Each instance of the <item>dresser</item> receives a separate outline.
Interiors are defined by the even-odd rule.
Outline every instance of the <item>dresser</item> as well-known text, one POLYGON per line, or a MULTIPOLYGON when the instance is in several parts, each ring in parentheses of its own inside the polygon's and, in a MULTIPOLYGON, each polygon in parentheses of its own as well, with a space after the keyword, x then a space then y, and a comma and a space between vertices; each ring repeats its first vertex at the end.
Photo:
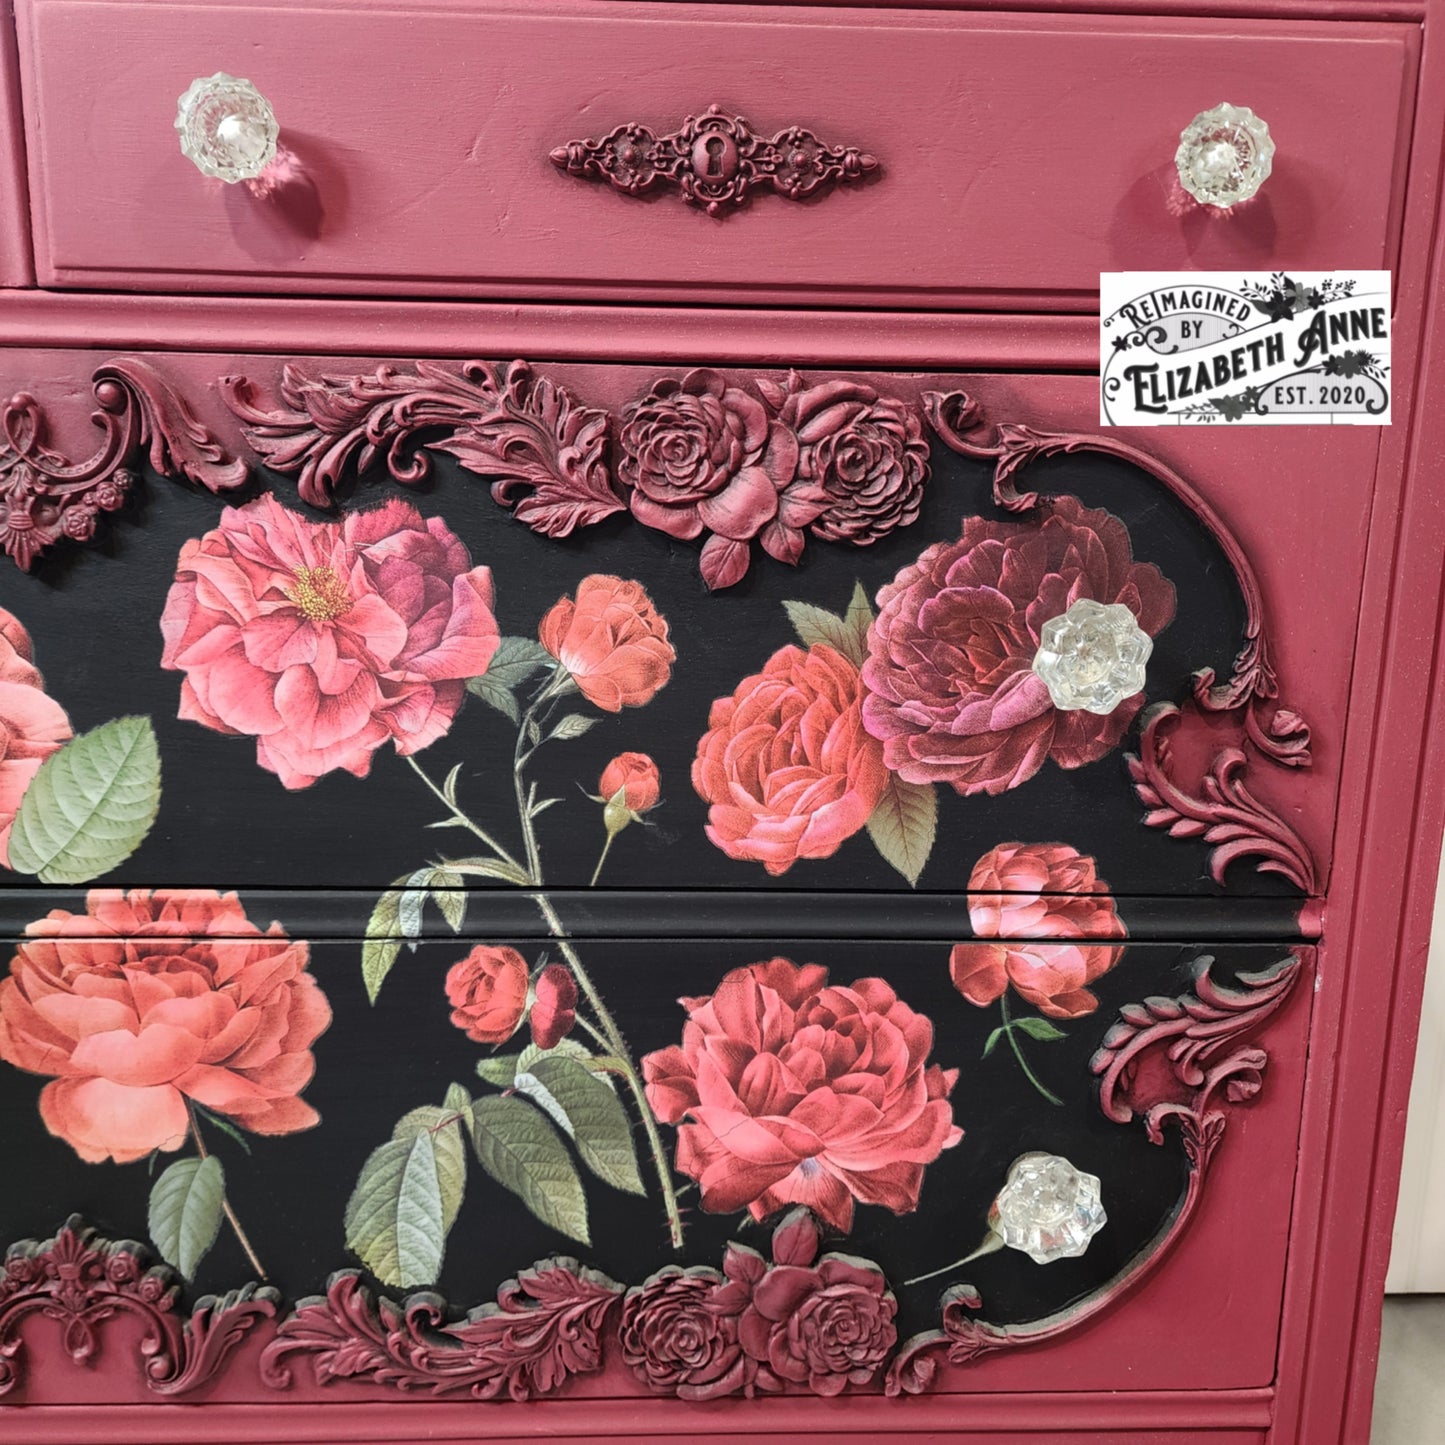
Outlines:
POLYGON ((16 1445, 189 1441, 949 1439, 981 1444, 1364 1445, 1445 794, 1442 694, 1442 163, 1445 15, 1434 0, 1117 0, 1113 5, 675 4, 660 0, 14 1, 0 33, 0 1090, 0 1436, 16 1445), (1350 302, 1312 275, 1388 271, 1392 341, 1389 425, 1266 425, 1223 408, 1192 426, 1101 424, 1099 275, 1121 271, 1239 273, 1274 320, 1350 302))

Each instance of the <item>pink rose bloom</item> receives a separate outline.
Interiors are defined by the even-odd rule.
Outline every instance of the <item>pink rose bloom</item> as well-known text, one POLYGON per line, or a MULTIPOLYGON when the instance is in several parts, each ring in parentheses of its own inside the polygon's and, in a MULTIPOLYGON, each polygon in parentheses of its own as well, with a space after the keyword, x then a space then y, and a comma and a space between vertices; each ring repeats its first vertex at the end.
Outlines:
POLYGON ((966 517, 961 539, 933 545, 878 593, 879 614, 871 628, 863 679, 869 692, 863 715, 868 731, 883 742, 886 765, 911 783, 947 782, 961 795, 999 794, 1032 778, 1048 757, 1067 769, 1098 760, 1117 744, 1144 700, 1140 692, 1107 715, 1054 708, 1046 684, 1031 671, 1042 627, 1081 598, 1127 606, 1150 637, 1158 634, 1174 616, 1175 589, 1152 564, 1134 562, 1127 528, 1106 511, 1085 509, 1075 496, 1050 497, 1043 520, 1014 523, 966 517))
POLYGON ((1057 1018, 1077 1017, 1095 1011, 1099 1001, 1085 986, 1113 968, 1124 954, 1121 944, 1093 943, 1090 939, 1122 940, 1127 933, 1106 883, 1097 876, 1095 860, 1064 844, 1026 844, 1014 842, 997 845, 978 861, 969 880, 969 917, 977 938, 1009 938, 1010 943, 961 943, 952 950, 950 969, 954 984, 969 1002, 985 1007, 1000 998, 1009 986, 1041 1012, 1057 1018), (1069 940, 1053 943, 1034 940, 1069 940))
POLYGON ((0 607, 0 865, 9 866, 8 841, 25 792, 45 759, 71 737, 72 731, 65 710, 45 693, 43 678, 33 665, 31 642, 25 627, 12 614, 0 607))
POLYGON ((642 1061, 648 1099, 659 1120, 678 1126, 677 1169, 698 1181, 704 1210, 725 1213, 747 1208, 758 1219, 788 1204, 804 1205, 845 1233, 851 1226, 855 1200, 885 1206, 898 1215, 916 1209, 925 1166, 962 1138, 947 1100, 958 1074, 927 1063, 934 1029, 880 978, 857 979, 850 987, 828 986, 826 968, 777 959, 728 972, 713 996, 680 1000, 689 1015, 681 1044, 646 1055, 642 1061))
POLYGON ((315 1070, 311 1046, 332 1019, 328 1003, 308 968, 309 944, 289 939, 277 923, 264 933, 248 919, 236 895, 198 889, 151 891, 90 890, 84 916, 58 909, 28 926, 0 988, 0 1058, 23 1070, 52 1077, 40 1093, 40 1115, 50 1132, 70 1144, 84 1161, 123 1163, 182 1146, 190 1126, 189 1099, 259 1135, 280 1135, 310 1128, 320 1117, 300 1096, 315 1070))
POLYGON ((772 655, 761 673, 744 679, 729 698, 715 700, 692 769, 693 788, 710 806, 707 836, 731 858, 761 861, 771 875, 780 876, 800 858, 827 858, 866 824, 888 783, 880 746, 862 723, 863 692, 857 667, 835 649, 819 644, 806 651, 789 644, 772 655))
POLYGON ((791 430, 771 417, 762 400, 728 383, 718 372, 702 369, 678 379, 662 379, 627 410, 620 433, 619 479, 630 489, 629 505, 636 520, 685 541, 709 532, 699 562, 709 588, 727 587, 741 579, 749 566, 751 539, 760 535, 764 548, 781 560, 796 561, 796 555, 775 523, 779 508, 778 494, 793 476, 799 445, 791 430))
POLYGON ((221 732, 257 738, 257 762, 295 790, 338 768, 365 777, 374 750, 390 738, 403 756, 413 754, 446 734, 463 699, 465 680, 485 673, 499 642, 489 568, 472 566, 466 548, 440 519, 425 520, 409 503, 395 499, 374 510, 349 514, 339 523, 312 523, 267 495, 223 514, 218 528, 183 546, 161 623, 164 639, 163 666, 184 671, 179 715, 221 732))

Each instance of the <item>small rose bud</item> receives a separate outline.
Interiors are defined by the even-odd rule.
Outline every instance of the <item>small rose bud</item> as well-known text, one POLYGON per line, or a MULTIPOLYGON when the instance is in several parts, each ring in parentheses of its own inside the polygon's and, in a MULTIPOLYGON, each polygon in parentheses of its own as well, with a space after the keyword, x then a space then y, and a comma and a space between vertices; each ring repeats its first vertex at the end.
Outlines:
POLYGON ((657 766, 648 755, 635 752, 625 752, 613 758, 604 769, 599 784, 599 791, 604 805, 604 824, 610 834, 614 834, 657 805, 660 797, 660 775, 657 766))
POLYGON ((539 974, 533 986, 534 996, 529 1018, 533 1042, 539 1048, 545 1050, 553 1048, 570 1032, 575 1022, 578 988, 570 970, 562 964, 548 964, 539 974))

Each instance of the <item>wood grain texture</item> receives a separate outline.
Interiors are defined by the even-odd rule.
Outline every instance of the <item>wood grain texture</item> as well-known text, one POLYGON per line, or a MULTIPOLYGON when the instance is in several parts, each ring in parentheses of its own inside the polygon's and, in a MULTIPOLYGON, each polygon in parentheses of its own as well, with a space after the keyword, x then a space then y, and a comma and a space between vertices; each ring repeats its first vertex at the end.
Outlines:
POLYGON ((1400 104, 1412 76, 1413 34, 1405 25, 1044 16, 1009 19, 931 11, 881 23, 863 10, 496 3, 464 10, 356 11, 335 0, 303 11, 26 0, 20 11, 28 67, 27 124, 37 188, 37 269, 52 286, 666 299, 840 300, 871 305, 1015 304, 1028 292, 1087 308, 1101 270, 1171 266, 1264 268, 1282 251, 1295 266, 1385 266, 1398 174, 1400 104), (882 161, 878 179, 799 207, 774 199, 725 220, 617 194, 561 175, 548 158, 555 145, 633 119, 666 129, 715 102, 735 108, 766 134, 796 123, 862 146, 882 161), (247 74, 274 103, 296 169, 268 196, 201 178, 179 152, 171 125, 178 91, 222 65, 247 74), (1224 93, 1246 98, 1272 124, 1282 152, 1260 201, 1226 217, 1179 196, 1172 160, 1180 128, 1224 93), (1370 94, 1370 110, 1335 103, 1344 94, 1370 94))

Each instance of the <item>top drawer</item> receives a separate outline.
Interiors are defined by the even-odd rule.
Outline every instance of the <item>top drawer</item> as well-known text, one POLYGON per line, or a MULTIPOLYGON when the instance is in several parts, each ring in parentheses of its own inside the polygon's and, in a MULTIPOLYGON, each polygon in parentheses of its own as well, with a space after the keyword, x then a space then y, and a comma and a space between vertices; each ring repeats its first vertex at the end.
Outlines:
POLYGON ((1101 269, 1389 267, 1405 140, 1393 120, 1408 111, 1416 33, 1406 25, 1133 19, 607 3, 520 4, 421 0, 390 10, 323 0, 305 7, 20 0, 38 273, 42 285, 208 290, 815 301, 936 305, 1089 304, 1101 269), (878 157, 876 175, 797 203, 770 192, 719 218, 658 191, 644 200, 561 172, 550 158, 554 149, 634 121, 664 135, 715 103, 769 137, 794 124, 878 157), (269 194, 204 178, 179 151, 172 123, 179 93, 219 69, 251 79, 273 104, 294 168, 269 194), (1198 112, 1224 101, 1250 106, 1268 121, 1278 146, 1273 174, 1256 200, 1227 214, 1200 207, 1179 190, 1172 159, 1181 128, 1198 112), (1339 100, 1369 94, 1368 114, 1339 100))

